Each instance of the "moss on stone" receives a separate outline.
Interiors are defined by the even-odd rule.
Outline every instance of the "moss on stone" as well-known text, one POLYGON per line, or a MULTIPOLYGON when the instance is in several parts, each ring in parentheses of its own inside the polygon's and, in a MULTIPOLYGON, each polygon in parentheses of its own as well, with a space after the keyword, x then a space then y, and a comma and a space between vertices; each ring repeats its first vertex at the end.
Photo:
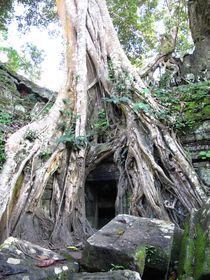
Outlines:
POLYGON ((54 276, 47 277, 46 280, 68 280, 69 278, 69 272, 63 272, 59 274, 54 276))
POLYGON ((193 262, 194 248, 194 244, 193 240, 189 238, 190 225, 187 223, 186 222, 184 232, 181 244, 181 248, 179 266, 179 273, 178 271, 179 276, 178 280, 185 279, 187 279, 184 277, 188 277, 193 275, 193 262))
POLYGON ((196 223, 193 229, 193 236, 190 232, 190 225, 186 224, 182 241, 179 265, 179 271, 178 276, 179 274, 178 280, 186 280, 192 277, 192 279, 199 280, 202 276, 210 273, 210 256, 209 252, 210 250, 207 238, 207 234, 204 230, 202 224, 201 225, 198 217, 196 223))
POLYGON ((4 137, 3 133, 0 131, 0 171, 2 167, 6 160, 5 148, 5 144, 4 137))
POLYGON ((12 92, 17 92, 17 88, 14 82, 8 74, 7 75, 5 71, 0 69, 0 87, 2 91, 2 87, 4 89, 6 89, 12 92))
POLYGON ((181 132, 183 131, 183 127, 191 131, 195 129, 205 120, 209 117, 210 113, 210 100, 208 96, 209 92, 210 81, 206 81, 204 82, 197 83, 186 85, 182 85, 177 87, 169 88, 159 88, 153 92, 154 96, 159 99, 159 101, 166 109, 162 111, 160 115, 157 116, 163 121, 167 121, 171 117, 175 121, 169 124, 181 132))
POLYGON ((71 262, 73 259, 73 257, 69 254, 65 252, 63 252, 62 255, 67 261, 71 262))
POLYGON ((141 248, 140 246, 136 252, 135 257, 135 262, 137 266, 138 270, 142 276, 143 274, 145 264, 146 254, 146 246, 141 246, 141 248))
POLYGON ((208 254, 208 250, 207 237, 205 233, 200 224, 197 224, 196 226, 196 230, 195 249, 195 262, 194 275, 196 280, 200 278, 204 271, 206 271, 206 270, 210 271, 210 268, 208 263, 208 259, 210 259, 209 255, 206 254, 206 251, 208 254))

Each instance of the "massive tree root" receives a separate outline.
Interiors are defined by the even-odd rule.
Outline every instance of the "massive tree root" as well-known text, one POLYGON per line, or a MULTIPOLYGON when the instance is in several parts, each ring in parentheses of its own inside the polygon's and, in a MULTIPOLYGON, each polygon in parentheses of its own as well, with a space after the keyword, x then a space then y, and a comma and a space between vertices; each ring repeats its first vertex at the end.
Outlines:
POLYGON ((59 13, 65 29, 66 41, 67 82, 58 95, 56 102, 47 116, 22 128, 9 138, 7 145, 7 160, 2 171, 0 186, 0 214, 1 226, 0 231, 3 239, 8 235, 15 235, 46 246, 58 244, 64 245, 73 242, 74 238, 83 239, 93 231, 86 218, 84 189, 87 176, 102 161, 108 157, 112 157, 120 173, 117 188, 116 213, 128 212, 134 215, 154 217, 175 222, 180 225, 183 216, 193 208, 199 208, 206 199, 205 191, 198 179, 190 161, 186 156, 172 131, 158 120, 158 113, 161 109, 144 85, 135 69, 128 60, 121 47, 115 32, 106 7, 105 1, 101 0, 65 1, 57 1, 59 13), (50 184, 53 190, 49 214, 44 210, 40 202, 45 189, 50 184), (123 206, 123 201, 129 198, 129 209, 125 210, 123 206))

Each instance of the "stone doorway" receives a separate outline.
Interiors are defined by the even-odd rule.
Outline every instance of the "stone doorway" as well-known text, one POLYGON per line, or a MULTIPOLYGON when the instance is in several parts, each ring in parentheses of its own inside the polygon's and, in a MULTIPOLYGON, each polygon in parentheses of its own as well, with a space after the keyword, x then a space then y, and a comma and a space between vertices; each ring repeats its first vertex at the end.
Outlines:
POLYGON ((89 174, 86 181, 85 192, 86 214, 88 220, 93 228, 99 229, 109 222, 110 220, 114 218, 116 214, 115 203, 117 195, 117 184, 119 176, 118 171, 111 158, 107 160, 103 162, 93 171, 89 174))
POLYGON ((89 181, 86 186, 86 212, 87 218, 91 224, 92 228, 99 229, 109 222, 109 221, 115 217, 115 203, 117 192, 116 181, 95 181, 91 183, 89 181))

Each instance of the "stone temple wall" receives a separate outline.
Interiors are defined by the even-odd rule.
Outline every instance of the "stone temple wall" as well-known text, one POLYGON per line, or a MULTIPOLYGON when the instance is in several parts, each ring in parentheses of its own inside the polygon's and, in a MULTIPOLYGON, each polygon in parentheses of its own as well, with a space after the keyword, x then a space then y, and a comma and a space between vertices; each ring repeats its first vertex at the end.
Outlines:
POLYGON ((210 194, 210 120, 206 120, 196 129, 190 133, 186 134, 186 135, 181 137, 181 141, 185 149, 189 155, 192 159, 192 162, 200 178, 204 184, 208 187, 209 192, 210 194))

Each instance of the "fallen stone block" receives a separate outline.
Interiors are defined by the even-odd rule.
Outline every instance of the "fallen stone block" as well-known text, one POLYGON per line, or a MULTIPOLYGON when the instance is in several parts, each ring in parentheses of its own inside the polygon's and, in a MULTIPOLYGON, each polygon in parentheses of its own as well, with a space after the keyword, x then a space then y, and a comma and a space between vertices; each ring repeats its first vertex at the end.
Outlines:
POLYGON ((137 272, 132 271, 128 270, 120 270, 118 271, 101 272, 91 273, 74 273, 70 276, 69 280, 141 280, 140 274, 137 272))
POLYGON ((148 274, 155 275, 163 279, 169 269, 169 265, 178 261, 182 231, 177 228, 173 223, 155 219, 143 218, 122 214, 116 217, 105 226, 88 239, 83 253, 82 262, 85 267, 91 271, 109 271, 112 265, 120 266, 126 269, 137 271, 142 275, 144 271, 148 274))
POLYGON ((63 277, 69 275, 73 272, 78 272, 79 266, 76 262, 72 261, 68 261, 62 256, 52 251, 26 241, 19 240, 10 236, 4 243, 0 245, 0 279, 17 280, 27 280, 60 279, 59 277, 63 277))

